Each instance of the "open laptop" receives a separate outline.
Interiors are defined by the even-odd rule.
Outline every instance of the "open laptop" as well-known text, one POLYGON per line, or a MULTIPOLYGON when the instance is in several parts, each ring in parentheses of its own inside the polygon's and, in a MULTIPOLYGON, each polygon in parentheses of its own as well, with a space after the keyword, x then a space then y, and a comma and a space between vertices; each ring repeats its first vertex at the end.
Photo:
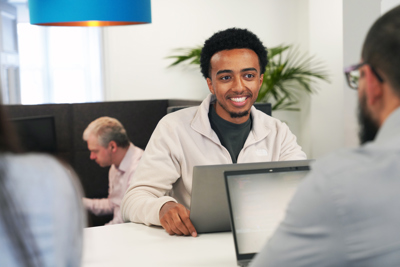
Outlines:
POLYGON ((225 171, 225 182, 229 207, 231 224, 234 240, 238 266, 247 266, 254 257, 261 249, 276 229, 283 218, 288 204, 295 192, 300 181, 306 176, 310 169, 309 162, 305 161, 301 165, 297 164, 285 167, 279 166, 255 170, 229 171, 225 171))
POLYGON ((229 164, 194 166, 193 171, 193 176, 191 200, 190 214, 190 218, 198 233, 204 233, 230 231, 231 227, 229 211, 224 180, 224 171, 231 171, 248 170, 261 169, 278 168, 302 166, 308 166, 310 162, 309 160, 299 160, 295 161, 281 161, 269 162, 251 163, 229 164))

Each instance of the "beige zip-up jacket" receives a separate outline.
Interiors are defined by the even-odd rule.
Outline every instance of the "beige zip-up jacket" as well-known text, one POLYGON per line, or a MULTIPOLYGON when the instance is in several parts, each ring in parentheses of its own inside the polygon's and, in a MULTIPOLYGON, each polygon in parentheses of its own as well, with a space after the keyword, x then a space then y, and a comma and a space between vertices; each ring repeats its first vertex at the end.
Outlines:
MULTIPOLYGON (((152 135, 129 187, 122 202, 121 210, 124 221, 129 221, 143 223, 147 225, 160 225, 159 212, 164 203, 171 201, 182 203, 186 208, 190 207, 193 167, 197 165, 228 164, 233 162, 227 149, 221 145, 216 133, 211 128, 208 115, 210 105, 216 98, 210 94, 199 107, 190 107, 167 115, 161 119, 152 135)), ((294 160, 306 159, 306 155, 296 141, 296 137, 292 134, 286 124, 252 107, 251 111, 252 121, 252 128, 236 163, 294 160)))

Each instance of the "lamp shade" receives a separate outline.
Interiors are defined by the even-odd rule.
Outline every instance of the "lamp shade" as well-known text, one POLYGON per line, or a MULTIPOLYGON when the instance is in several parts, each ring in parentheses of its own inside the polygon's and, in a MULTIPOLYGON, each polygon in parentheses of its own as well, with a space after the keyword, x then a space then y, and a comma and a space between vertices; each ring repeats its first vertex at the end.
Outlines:
POLYGON ((151 23, 151 4, 150 0, 28 0, 29 6, 30 20, 31 24, 47 26, 102 26, 125 25, 151 23))

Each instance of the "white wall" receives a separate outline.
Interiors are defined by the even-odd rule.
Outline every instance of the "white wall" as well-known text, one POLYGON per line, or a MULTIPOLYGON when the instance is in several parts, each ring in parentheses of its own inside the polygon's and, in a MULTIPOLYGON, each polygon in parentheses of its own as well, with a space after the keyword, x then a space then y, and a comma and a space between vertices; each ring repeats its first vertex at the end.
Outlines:
POLYGON ((311 152, 309 153, 313 158, 317 158, 334 148, 342 147, 343 143, 342 119, 343 117, 343 90, 342 57, 343 51, 342 44, 343 40, 342 33, 342 23, 343 17, 342 12, 343 8, 342 1, 309 0, 309 50, 311 54, 317 54, 325 62, 330 74, 331 84, 319 83, 319 93, 311 98, 308 122, 309 127, 304 130, 309 132, 305 135, 310 139, 311 152))
POLYGON ((283 43, 297 43, 302 33, 297 27, 299 0, 251 0, 243 1, 221 0, 152 0, 152 23, 147 25, 111 27, 104 29, 106 64, 106 100, 147 99, 161 98, 202 99, 209 93, 207 86, 198 69, 187 69, 180 67, 166 68, 173 61, 164 58, 171 55, 173 48, 192 47, 203 44, 205 40, 217 31, 232 27, 240 27, 249 29, 259 36, 266 46, 273 46, 283 43))
POLYGON ((398 5, 400 5, 400 0, 381 0, 382 4, 381 2, 381 12, 382 14, 393 8, 398 5))
POLYGON ((127 100, 172 98, 201 100, 209 93, 205 82, 197 68, 167 67, 172 61, 166 58, 176 48, 200 45, 215 32, 230 27, 238 27, 247 28, 259 36, 266 46, 273 46, 283 43, 294 43, 325 62, 330 73, 331 83, 319 83, 320 89, 317 95, 304 99, 301 113, 275 113, 274 116, 287 121, 292 130, 298 137, 300 143, 310 158, 318 158, 334 150, 344 147, 353 147, 358 145, 356 116, 357 94, 346 86, 342 68, 360 61, 361 48, 366 32, 380 13, 397 4, 400 0, 334 0, 253 0, 243 1, 221 0, 152 0, 152 23, 148 25, 112 27, 104 29, 106 88, 106 100, 127 100))
MULTIPOLYGON (((221 0, 152 0, 152 23, 148 25, 112 27, 105 28, 104 32, 106 100, 164 99, 169 98, 202 100, 209 93, 205 80, 197 67, 180 67, 166 68, 173 61, 165 57, 172 55, 173 49, 203 45, 204 41, 217 31, 232 27, 247 28, 256 34, 267 47, 275 46, 281 44, 295 44, 306 50, 308 46, 308 26, 307 22, 308 0, 253 0, 243 1, 221 0)), ((300 120, 301 112, 279 113, 273 115, 287 122, 301 144, 300 120)))
POLYGON ((319 158, 337 149, 345 147, 354 147, 358 145, 357 101, 357 92, 347 86, 343 72, 344 67, 360 62, 361 50, 366 33, 374 21, 379 17, 381 8, 381 0, 344 0, 340 1, 318 0, 309 0, 309 50, 311 54, 317 54, 326 62, 331 74, 331 84, 321 83, 319 93, 313 96, 309 102, 309 116, 304 117, 302 130, 303 142, 309 150, 309 155, 314 158, 319 158))

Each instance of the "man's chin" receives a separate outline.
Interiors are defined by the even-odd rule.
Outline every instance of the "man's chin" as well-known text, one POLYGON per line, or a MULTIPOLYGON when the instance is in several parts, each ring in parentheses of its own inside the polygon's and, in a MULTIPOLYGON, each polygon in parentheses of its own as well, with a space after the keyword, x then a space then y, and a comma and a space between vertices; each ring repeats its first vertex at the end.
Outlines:
POLYGON ((229 114, 231 118, 240 118, 248 116, 252 105, 248 106, 246 105, 242 107, 236 107, 231 105, 228 107, 229 106, 225 104, 227 103, 221 103, 217 98, 217 104, 229 114))
POLYGON ((245 117, 249 114, 249 110, 245 110, 247 111, 239 112, 229 112, 231 118, 240 118, 245 117))

